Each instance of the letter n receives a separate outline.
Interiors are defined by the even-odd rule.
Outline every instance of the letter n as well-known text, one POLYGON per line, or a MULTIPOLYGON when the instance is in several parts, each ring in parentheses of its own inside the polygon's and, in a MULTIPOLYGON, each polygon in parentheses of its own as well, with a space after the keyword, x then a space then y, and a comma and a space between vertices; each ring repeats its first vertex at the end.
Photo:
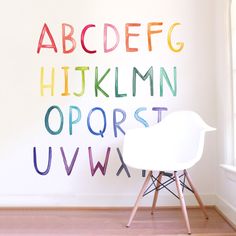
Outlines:
POLYGON ((177 94, 177 74, 176 67, 173 67, 173 87, 168 76, 164 68, 162 66, 160 69, 160 95, 162 98, 163 94, 163 92, 164 88, 163 90, 164 84, 163 86, 163 81, 164 79, 167 84, 173 96, 176 96, 177 94))

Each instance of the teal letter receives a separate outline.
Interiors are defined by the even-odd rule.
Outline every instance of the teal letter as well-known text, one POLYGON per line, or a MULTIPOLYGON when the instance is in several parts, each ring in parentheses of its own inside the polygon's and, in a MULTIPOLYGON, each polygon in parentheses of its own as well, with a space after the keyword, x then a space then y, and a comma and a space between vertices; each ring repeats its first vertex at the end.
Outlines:
POLYGON ((51 106, 47 111, 45 117, 45 126, 48 132, 53 135, 57 135, 60 134, 63 128, 64 119, 63 114, 61 110, 58 106, 51 106), (60 119, 60 125, 57 131, 54 131, 50 128, 49 123, 49 116, 50 114, 53 109, 56 109, 58 111, 60 119))
POLYGON ((70 106, 69 109, 69 134, 72 135, 72 125, 78 123, 81 119, 81 110, 76 106, 70 106), (73 110, 76 110, 77 116, 73 121, 73 110))
POLYGON ((153 67, 150 67, 149 69, 144 76, 134 67, 133 70, 133 96, 136 96, 136 74, 138 74, 142 79, 144 82, 149 76, 150 78, 150 93, 152 97, 154 93, 153 88, 153 67))
POLYGON ((170 82, 169 78, 164 68, 162 66, 160 69, 160 95, 162 98, 163 94, 163 80, 164 78, 173 96, 176 96, 177 92, 177 76, 176 67, 173 67, 174 81, 174 85, 172 86, 170 82))
POLYGON ((115 97, 124 97, 128 95, 126 93, 120 94, 119 95, 118 89, 119 91, 118 86, 119 88, 118 77, 118 67, 116 67, 115 70, 115 97))

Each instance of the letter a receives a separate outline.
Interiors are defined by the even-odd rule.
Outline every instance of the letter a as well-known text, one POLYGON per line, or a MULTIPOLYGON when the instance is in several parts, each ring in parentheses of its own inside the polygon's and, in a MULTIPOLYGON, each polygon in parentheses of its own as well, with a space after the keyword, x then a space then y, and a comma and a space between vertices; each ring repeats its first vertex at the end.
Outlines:
POLYGON ((41 33, 38 44, 37 52, 39 55, 41 48, 53 48, 55 52, 57 52, 57 48, 55 42, 51 33, 46 23, 45 23, 41 32, 41 33), (51 44, 43 44, 44 36, 45 36, 45 32, 46 32, 50 40, 51 44))

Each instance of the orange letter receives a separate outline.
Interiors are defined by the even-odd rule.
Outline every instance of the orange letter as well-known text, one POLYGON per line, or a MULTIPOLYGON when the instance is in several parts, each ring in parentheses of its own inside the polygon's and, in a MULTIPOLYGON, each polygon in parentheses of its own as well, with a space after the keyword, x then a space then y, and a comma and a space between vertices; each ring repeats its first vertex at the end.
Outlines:
POLYGON ((148 47, 149 51, 153 51, 152 50, 151 35, 154 34, 160 33, 163 31, 161 30, 157 30, 151 31, 151 27, 154 25, 155 26, 161 26, 164 24, 161 22, 151 22, 149 23, 148 24, 148 28, 147 32, 148 38, 148 47))
POLYGON ((74 32, 74 30, 73 26, 72 26, 68 24, 63 23, 62 26, 62 37, 63 49, 63 53, 65 53, 65 54, 73 52, 76 46, 76 42, 74 38, 72 36, 74 32), (72 47, 71 48, 67 50, 66 47, 66 41, 68 40, 72 43, 72 47), (65 35, 65 28, 68 27, 69 27, 70 31, 68 35, 65 35))
POLYGON ((64 92, 60 94, 63 96, 69 96, 70 95, 68 87, 68 73, 69 67, 67 66, 63 66, 62 68, 64 71, 64 92))
POLYGON ((168 32, 168 45, 171 50, 175 52, 178 52, 182 50, 184 46, 184 43, 182 42, 178 42, 175 44, 179 46, 179 48, 175 48, 172 46, 171 39, 171 35, 173 30, 175 26, 180 25, 180 23, 174 23, 170 28, 168 32))
POLYGON ((57 52, 57 48, 51 33, 50 32, 48 27, 46 23, 45 23, 41 32, 41 33, 38 44, 37 53, 40 53, 40 49, 43 48, 53 48, 55 52, 57 52), (44 38, 45 32, 47 33, 49 38, 51 42, 51 44, 42 44, 44 38))
POLYGON ((126 43, 126 51, 129 52, 134 52, 138 51, 138 48, 130 48, 129 45, 129 37, 132 36, 139 36, 139 34, 131 33, 129 33, 129 27, 131 26, 138 27, 136 26, 141 26, 141 24, 139 23, 128 23, 125 25, 125 29, 126 43))

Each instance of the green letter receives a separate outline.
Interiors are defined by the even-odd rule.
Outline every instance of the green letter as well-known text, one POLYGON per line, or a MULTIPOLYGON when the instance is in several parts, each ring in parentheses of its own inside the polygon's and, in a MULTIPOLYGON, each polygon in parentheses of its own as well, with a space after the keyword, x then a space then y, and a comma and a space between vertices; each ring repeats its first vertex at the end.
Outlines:
POLYGON ((152 97, 154 92, 153 91, 153 67, 150 67, 149 69, 144 76, 134 67, 133 70, 133 96, 136 96, 136 74, 138 74, 142 79, 144 82, 149 76, 150 78, 150 93, 152 97))
POLYGON ((128 95, 126 93, 120 94, 119 95, 118 89, 119 91, 118 86, 119 88, 118 77, 118 67, 116 67, 115 70, 115 97, 124 97, 128 95))
POLYGON ((85 71, 90 69, 88 68, 90 67, 76 67, 75 70, 78 70, 82 72, 82 89, 80 93, 78 93, 74 92, 74 95, 77 96, 82 96, 84 94, 85 88, 85 71))
POLYGON ((163 78, 164 78, 168 86, 171 91, 173 96, 176 96, 177 92, 177 84, 176 79, 177 75, 176 71, 176 67, 173 67, 174 79, 174 83, 173 88, 170 82, 169 78, 164 68, 162 66, 160 69, 160 95, 162 98, 163 94, 163 78))
POLYGON ((98 80, 98 67, 96 67, 95 70, 95 95, 97 98, 98 94, 98 89, 104 96, 109 97, 109 96, 100 86, 100 84, 104 79, 110 71, 110 68, 108 69, 107 70, 103 76, 102 76, 100 80, 98 80))

